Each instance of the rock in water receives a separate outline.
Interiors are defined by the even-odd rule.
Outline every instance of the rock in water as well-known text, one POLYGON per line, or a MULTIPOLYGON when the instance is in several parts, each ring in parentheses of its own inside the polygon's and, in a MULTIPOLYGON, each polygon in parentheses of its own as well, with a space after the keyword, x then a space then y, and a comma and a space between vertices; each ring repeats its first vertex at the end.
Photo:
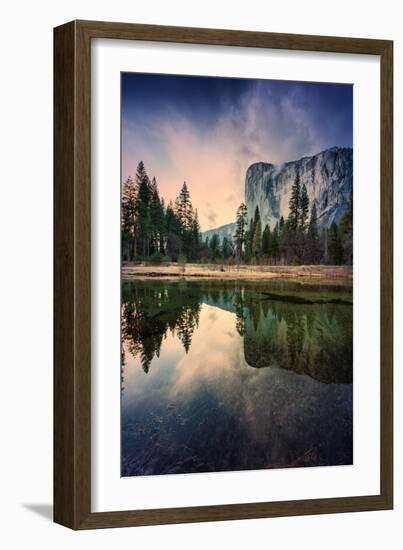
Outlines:
POLYGON ((304 183, 307 189, 310 208, 315 201, 317 209, 318 222, 321 227, 328 227, 334 220, 337 224, 349 207, 353 188, 353 152, 351 148, 343 148, 333 147, 310 157, 305 157, 295 161, 288 162, 279 167, 269 163, 259 162, 250 166, 246 172, 245 185, 245 202, 247 206, 249 219, 253 218, 256 207, 258 205, 263 227, 267 223, 272 229, 281 216, 288 218, 291 190, 298 170, 300 175, 301 187, 304 183))

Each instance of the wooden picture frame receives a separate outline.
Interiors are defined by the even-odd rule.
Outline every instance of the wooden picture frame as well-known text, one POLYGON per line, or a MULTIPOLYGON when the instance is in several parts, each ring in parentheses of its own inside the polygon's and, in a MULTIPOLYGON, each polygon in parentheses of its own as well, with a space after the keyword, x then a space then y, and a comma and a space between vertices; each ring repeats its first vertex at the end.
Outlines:
POLYGON ((54 521, 73 529, 102 528, 315 514, 392 509, 393 503, 393 373, 392 367, 393 324, 393 244, 392 227, 393 159, 393 42, 381 40, 300 35, 84 21, 73 21, 54 29, 54 346, 54 521), (101 38, 295 50, 363 54, 380 56, 381 72, 381 281, 381 422, 380 493, 375 495, 337 498, 144 510, 133 510, 92 513, 90 500, 91 460, 91 384, 90 367, 91 345, 91 298, 90 283, 91 267, 90 122, 91 42, 92 38, 101 38))

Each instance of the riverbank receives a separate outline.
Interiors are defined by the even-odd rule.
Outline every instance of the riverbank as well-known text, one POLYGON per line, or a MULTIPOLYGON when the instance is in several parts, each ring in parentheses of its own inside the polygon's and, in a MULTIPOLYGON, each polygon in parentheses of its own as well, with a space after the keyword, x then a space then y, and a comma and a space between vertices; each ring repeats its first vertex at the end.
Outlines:
POLYGON ((166 263, 158 265, 153 265, 133 262, 122 265, 122 279, 126 280, 154 278, 159 279, 202 279, 206 278, 225 279, 257 280, 286 278, 291 279, 345 280, 352 280, 353 272, 352 266, 334 266, 322 265, 300 266, 268 266, 248 265, 232 266, 217 264, 190 264, 166 263))

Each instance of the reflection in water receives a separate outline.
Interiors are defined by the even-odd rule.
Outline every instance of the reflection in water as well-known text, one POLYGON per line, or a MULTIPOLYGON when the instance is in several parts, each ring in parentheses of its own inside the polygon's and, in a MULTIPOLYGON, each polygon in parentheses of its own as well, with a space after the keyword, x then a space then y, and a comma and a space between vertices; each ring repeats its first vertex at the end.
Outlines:
POLYGON ((342 287, 304 286, 288 282, 174 281, 138 281, 122 285, 122 476, 342 464, 352 464, 352 320, 351 289, 342 287))

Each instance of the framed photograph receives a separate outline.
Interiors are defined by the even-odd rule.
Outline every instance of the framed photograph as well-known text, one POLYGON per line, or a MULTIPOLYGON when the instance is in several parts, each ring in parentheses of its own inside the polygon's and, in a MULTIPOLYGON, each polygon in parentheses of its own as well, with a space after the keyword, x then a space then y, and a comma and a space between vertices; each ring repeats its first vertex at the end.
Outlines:
POLYGON ((392 265, 393 107, 393 45, 391 41, 81 21, 74 21, 56 28, 54 35, 54 393, 54 521, 74 529, 82 529, 391 509, 393 505, 392 265))

